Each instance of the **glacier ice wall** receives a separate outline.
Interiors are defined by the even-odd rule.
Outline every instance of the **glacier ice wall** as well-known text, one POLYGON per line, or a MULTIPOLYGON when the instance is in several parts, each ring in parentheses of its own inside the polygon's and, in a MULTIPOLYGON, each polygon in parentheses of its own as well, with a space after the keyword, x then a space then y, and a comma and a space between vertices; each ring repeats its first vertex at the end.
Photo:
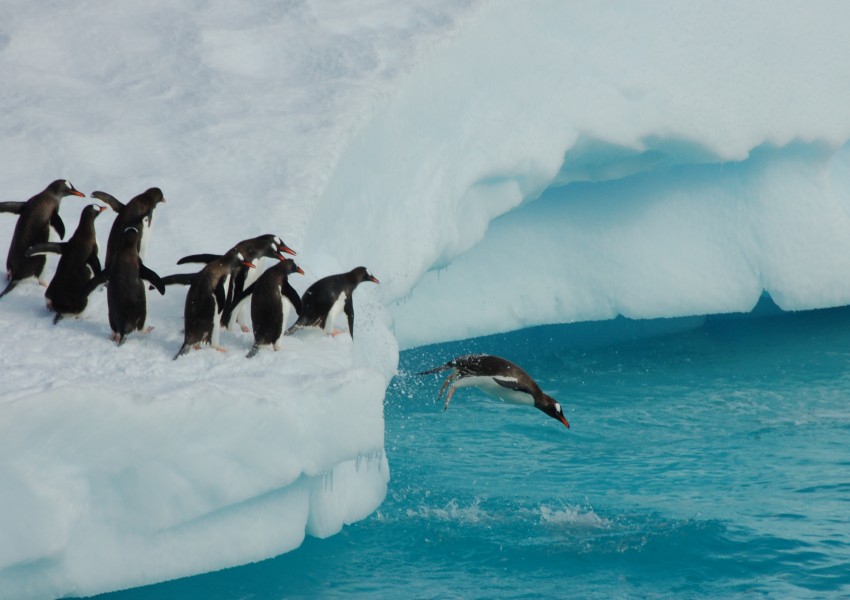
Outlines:
POLYGON ((497 1, 406 79, 402 87, 349 146, 319 204, 306 241, 336 255, 355 252, 385 276, 397 336, 402 347, 514 329, 534 324, 608 318, 621 314, 636 318, 750 310, 764 289, 786 310, 827 306, 850 302, 850 282, 841 275, 848 269, 848 162, 850 66, 845 60, 850 44, 842 26, 850 12, 841 2, 659 2, 641 5, 603 2, 592 5, 553 1, 524 5, 497 1))

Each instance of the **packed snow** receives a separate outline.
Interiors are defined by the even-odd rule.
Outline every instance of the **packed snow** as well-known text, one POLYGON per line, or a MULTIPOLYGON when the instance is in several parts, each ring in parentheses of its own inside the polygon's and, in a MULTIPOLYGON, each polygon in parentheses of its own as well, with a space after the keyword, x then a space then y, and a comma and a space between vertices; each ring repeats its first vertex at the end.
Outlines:
MULTIPOLYGON (((149 335, 132 335, 120 349, 111 342, 104 293, 95 291, 83 316, 53 325, 38 284, 25 281, 0 303, 0 598, 30 598, 92 594, 241 564, 295 549, 306 535, 327 536, 372 512, 383 501, 390 472, 383 449, 383 398, 401 348, 546 323, 749 311, 765 290, 786 310, 850 303, 850 81, 849 5, 839 1, 703 2, 423 1, 280 2, 154 1, 120 7, 98 0, 46 4, 12 0, 0 5, 0 133, 6 174, 2 200, 24 201, 61 176, 86 193, 101 189, 124 201, 152 186, 162 187, 167 202, 158 206, 144 264, 161 275, 193 270, 175 261, 188 253, 222 253, 241 239, 272 232, 296 250, 305 275, 290 278, 299 293, 318 278, 364 264, 382 283, 361 285, 354 294, 356 338, 302 332, 247 360, 252 335, 225 331, 226 354, 204 349, 172 361, 182 342, 183 287, 148 295, 149 335)), ((67 197, 60 208, 69 237, 87 200, 67 197)), ((16 217, 0 213, 0 240, 5 257, 16 217)), ((113 214, 107 211, 96 221, 102 254, 113 214)))

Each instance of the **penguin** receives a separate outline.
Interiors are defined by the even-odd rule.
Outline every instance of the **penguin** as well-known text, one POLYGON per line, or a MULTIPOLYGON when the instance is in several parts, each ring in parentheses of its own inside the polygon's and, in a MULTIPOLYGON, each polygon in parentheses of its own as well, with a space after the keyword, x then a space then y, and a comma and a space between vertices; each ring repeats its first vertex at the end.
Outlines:
POLYGON ((149 332, 153 327, 145 329, 146 313, 146 292, 142 278, 154 285, 163 296, 166 290, 159 276, 144 265, 139 255, 139 239, 141 234, 138 226, 132 226, 124 230, 120 246, 114 255, 112 264, 89 282, 85 294, 91 293, 99 284, 107 282, 107 301, 110 325, 112 332, 112 339, 119 347, 123 344, 128 334, 137 331, 149 332))
POLYGON ((302 297, 302 310, 296 322, 286 331, 286 335, 290 335, 302 327, 320 327, 327 333, 331 333, 335 319, 344 311, 347 316, 350 334, 353 339, 354 321, 354 313, 352 297, 353 291, 361 282, 370 281, 379 284, 378 280, 367 271, 366 267, 359 266, 349 272, 325 277, 315 282, 307 289, 302 297))
POLYGON ((446 371, 450 371, 440 390, 438 400, 448 387, 444 408, 445 412, 456 388, 461 387, 476 387, 487 394, 512 404, 533 406, 553 418, 570 427, 559 403, 553 398, 544 393, 533 379, 519 366, 501 357, 484 354, 471 354, 457 357, 440 366, 417 374, 424 375, 446 371))
MULTIPOLYGON (((248 358, 254 357, 262 345, 271 345, 275 351, 279 350, 278 341, 287 322, 291 310, 294 309, 297 315, 301 313, 301 301, 299 295, 288 282, 288 276, 292 273, 304 274, 303 270, 291 259, 284 259, 263 272, 256 281, 235 298, 231 308, 238 309, 241 302, 251 296, 250 310, 254 336, 254 345, 246 356, 248 358)), ((227 321, 230 315, 226 313, 223 322, 227 321)))
POLYGON ((187 353, 193 346, 198 349, 201 343, 210 343, 216 350, 224 351, 219 342, 220 317, 225 308, 226 295, 224 285, 226 279, 241 265, 254 268, 253 264, 245 260, 244 256, 236 249, 232 249, 223 256, 207 264, 202 271, 193 277, 186 298, 184 312, 184 343, 174 357, 174 360, 187 353))
MULTIPOLYGON (((283 253, 295 256, 296 252, 287 246, 280 237, 272 234, 266 234, 241 241, 231 248, 241 253, 246 261, 254 264, 256 268, 250 269, 240 264, 233 276, 225 282, 226 298, 226 308, 222 315, 222 325, 229 329, 232 314, 236 313, 236 322, 240 325, 243 332, 248 332, 247 319, 248 306, 245 305, 234 311, 236 305, 233 301, 235 297, 239 295, 248 287, 256 281, 261 271, 260 267, 264 258, 276 258, 281 261, 285 258, 283 253)), ((221 255, 209 254, 197 254, 184 257, 178 260, 177 264, 198 263, 208 263, 221 257, 221 255)), ((188 285, 195 274, 177 274, 164 278, 166 285, 183 283, 188 285)))
POLYGON ((131 226, 139 228, 139 259, 144 259, 152 225, 153 212, 157 204, 166 201, 159 187, 152 187, 131 199, 128 203, 124 204, 108 193, 100 191, 91 192, 91 197, 98 199, 111 207, 117 214, 112 226, 108 237, 104 262, 104 269, 108 269, 113 259, 123 245, 122 240, 126 229, 131 226))
POLYGON ((81 214, 78 227, 67 243, 47 242, 33 245, 26 252, 27 257, 48 253, 58 253, 60 256, 55 273, 45 293, 47 309, 55 312, 54 324, 58 323, 66 314, 78 315, 86 309, 88 297, 84 292, 90 280, 101 272, 95 228, 95 219, 107 208, 96 204, 91 204, 84 208, 81 214))
POLYGON ((85 197, 83 193, 78 191, 68 180, 60 179, 52 182, 43 191, 24 202, 0 202, 0 211, 19 215, 14 231, 6 262, 9 283, 0 295, 0 299, 14 289, 21 280, 32 277, 40 278, 46 265, 46 258, 42 255, 27 257, 26 253, 30 246, 48 241, 51 227, 55 230, 59 238, 63 240, 65 233, 64 224, 58 212, 62 198, 69 195, 85 197))

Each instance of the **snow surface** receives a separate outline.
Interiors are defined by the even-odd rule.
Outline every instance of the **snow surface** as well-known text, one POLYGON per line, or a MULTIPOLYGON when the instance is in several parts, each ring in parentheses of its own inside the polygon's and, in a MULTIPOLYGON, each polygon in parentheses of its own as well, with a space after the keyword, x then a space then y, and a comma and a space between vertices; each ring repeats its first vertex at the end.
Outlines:
MULTIPOLYGON (((8 0, 0 6, 0 127, 4 164, 3 200, 25 200, 61 176, 86 193, 100 189, 125 200, 153 185, 164 189, 145 263, 161 275, 188 270, 173 263, 184 254, 224 251, 240 239, 273 232, 295 249, 307 276, 291 278, 299 291, 322 276, 364 264, 383 283, 362 285, 354 295, 358 338, 299 335, 249 361, 250 335, 224 333, 227 355, 204 349, 172 362, 181 341, 183 288, 148 295, 149 336, 132 336, 120 350, 110 342, 104 294, 96 291, 83 319, 52 325, 36 283, 22 284, 0 304, 0 597, 41 598, 101 592, 236 565, 294 549, 306 534, 327 536, 376 509, 385 495, 389 472, 383 448, 383 394, 397 364, 398 348, 546 323, 750 310, 765 289, 783 309, 812 308, 850 303, 850 66, 849 5, 841 1, 564 2, 450 1, 250 2, 159 0, 118 6, 105 0, 42 3, 8 0)), ((60 209, 70 236, 85 201, 69 196, 60 209)), ((0 214, 0 242, 10 240, 15 217, 0 214)), ((102 250, 113 215, 107 211, 96 221, 102 250)))

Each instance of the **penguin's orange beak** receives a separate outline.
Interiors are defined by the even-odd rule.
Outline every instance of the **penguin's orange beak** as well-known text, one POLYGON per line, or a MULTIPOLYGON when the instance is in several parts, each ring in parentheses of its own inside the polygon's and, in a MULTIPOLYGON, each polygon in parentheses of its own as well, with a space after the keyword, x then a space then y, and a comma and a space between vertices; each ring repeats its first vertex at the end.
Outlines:
POLYGON ((99 212, 101 212, 101 213, 107 210, 108 207, 104 206, 99 206, 99 212))
POLYGON ((85 194, 76 190, 75 190, 71 192, 71 194, 80 197, 85 197, 85 194))
POLYGON ((563 415, 558 415, 558 419, 569 429, 570 427, 570 425, 566 419, 563 415))
POLYGON ((255 266, 253 263, 246 261, 244 261, 241 263, 249 268, 255 268, 255 266))
POLYGON ((296 272, 303 275, 306 273, 299 267, 296 267, 296 272))
POLYGON ((284 244, 281 244, 279 248, 279 252, 289 254, 293 256, 297 255, 297 253, 293 250, 284 244))
POLYGON ((370 281, 375 283, 378 284, 380 283, 377 278, 376 278, 373 276, 369 276, 369 279, 370 281))

